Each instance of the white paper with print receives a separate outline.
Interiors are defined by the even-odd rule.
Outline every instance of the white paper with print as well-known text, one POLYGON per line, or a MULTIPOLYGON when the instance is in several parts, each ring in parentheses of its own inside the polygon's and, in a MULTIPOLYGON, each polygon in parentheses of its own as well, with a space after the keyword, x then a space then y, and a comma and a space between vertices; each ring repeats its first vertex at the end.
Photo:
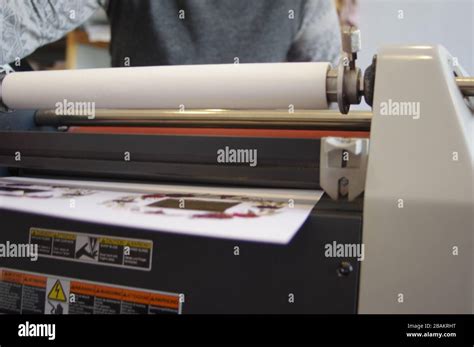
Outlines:
POLYGON ((307 218, 309 214, 322 195, 322 191, 266 189, 232 188, 172 185, 160 185, 37 179, 12 177, 0 179, 0 208, 89 222, 200 236, 284 244, 290 241, 307 218))

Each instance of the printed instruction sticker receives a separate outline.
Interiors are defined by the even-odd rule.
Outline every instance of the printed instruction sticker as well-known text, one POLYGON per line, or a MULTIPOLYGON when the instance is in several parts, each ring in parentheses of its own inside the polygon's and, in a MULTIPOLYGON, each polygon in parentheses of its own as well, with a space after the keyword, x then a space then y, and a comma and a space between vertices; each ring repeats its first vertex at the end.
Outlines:
POLYGON ((153 241, 88 234, 73 232, 53 230, 31 227, 29 233, 30 244, 38 244, 38 256, 48 257, 81 262, 85 262, 100 265, 105 265, 123 267, 140 270, 151 270, 153 246, 153 241))
POLYGON ((74 279, 0 268, 0 313, 21 314, 182 314, 182 302, 180 294, 113 285, 105 283, 85 281, 74 279))

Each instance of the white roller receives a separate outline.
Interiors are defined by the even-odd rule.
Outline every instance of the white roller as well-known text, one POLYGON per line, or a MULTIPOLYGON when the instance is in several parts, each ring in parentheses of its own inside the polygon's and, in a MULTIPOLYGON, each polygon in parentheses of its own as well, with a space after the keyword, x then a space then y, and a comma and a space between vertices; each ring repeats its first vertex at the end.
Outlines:
POLYGON ((65 100, 69 102, 95 102, 95 108, 111 108, 115 109, 134 108, 148 109, 155 108, 179 108, 181 104, 188 109, 196 108, 213 109, 227 108, 234 109, 287 109, 291 104, 297 109, 326 109, 328 105, 326 97, 326 77, 330 63, 303 63, 234 64, 220 65, 200 65, 145 67, 29 72, 18 72, 7 75, 2 84, 2 93, 3 103, 12 109, 54 109, 56 104, 65 100))

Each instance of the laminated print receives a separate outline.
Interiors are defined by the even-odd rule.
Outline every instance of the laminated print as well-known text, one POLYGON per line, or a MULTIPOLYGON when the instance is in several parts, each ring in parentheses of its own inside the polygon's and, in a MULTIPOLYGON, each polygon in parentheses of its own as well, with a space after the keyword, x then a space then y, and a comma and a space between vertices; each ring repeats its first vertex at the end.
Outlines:
MULTIPOLYGON (((0 211, 19 211, 32 221, 31 227, 37 227, 34 223, 34 215, 42 215, 61 220, 73 220, 89 223, 149 230, 149 231, 182 234, 197 236, 277 243, 287 243, 298 231, 322 195, 322 191, 259 189, 212 187, 185 187, 178 185, 150 185, 110 182, 36 179, 32 178, 13 177, 0 179, 0 211)), ((97 242, 93 239, 82 239, 78 244, 76 257, 85 261, 94 261, 97 257, 97 242)), ((72 226, 66 231, 75 232, 73 223, 67 223, 72 226)))
POLYGON ((24 198, 46 199, 57 198, 62 198, 67 199, 95 194, 94 190, 52 185, 17 183, 6 183, 0 182, 0 196, 4 196, 24 198))
POLYGON ((153 193, 149 194, 134 196, 125 196, 120 198, 105 202, 105 205, 112 208, 124 209, 138 213, 147 214, 159 214, 165 216, 178 216, 190 218, 213 219, 252 218, 257 218, 263 216, 268 216, 276 214, 289 203, 234 195, 189 194, 153 193))

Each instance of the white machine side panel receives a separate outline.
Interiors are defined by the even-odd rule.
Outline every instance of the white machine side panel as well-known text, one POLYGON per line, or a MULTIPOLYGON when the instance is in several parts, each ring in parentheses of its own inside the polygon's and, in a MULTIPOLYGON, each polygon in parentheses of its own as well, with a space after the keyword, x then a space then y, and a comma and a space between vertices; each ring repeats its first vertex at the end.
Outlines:
POLYGON ((473 235, 474 231, 473 208, 473 169, 474 155, 472 139, 473 115, 465 103, 455 81, 447 52, 441 47, 415 46, 411 47, 392 47, 384 49, 378 54, 374 105, 364 210, 363 241, 365 245, 365 257, 361 269, 359 304, 359 313, 473 313, 473 235), (399 107, 406 107, 410 102, 412 113, 405 115, 395 115, 397 102, 399 107), (419 106, 419 120, 416 111, 419 106))

